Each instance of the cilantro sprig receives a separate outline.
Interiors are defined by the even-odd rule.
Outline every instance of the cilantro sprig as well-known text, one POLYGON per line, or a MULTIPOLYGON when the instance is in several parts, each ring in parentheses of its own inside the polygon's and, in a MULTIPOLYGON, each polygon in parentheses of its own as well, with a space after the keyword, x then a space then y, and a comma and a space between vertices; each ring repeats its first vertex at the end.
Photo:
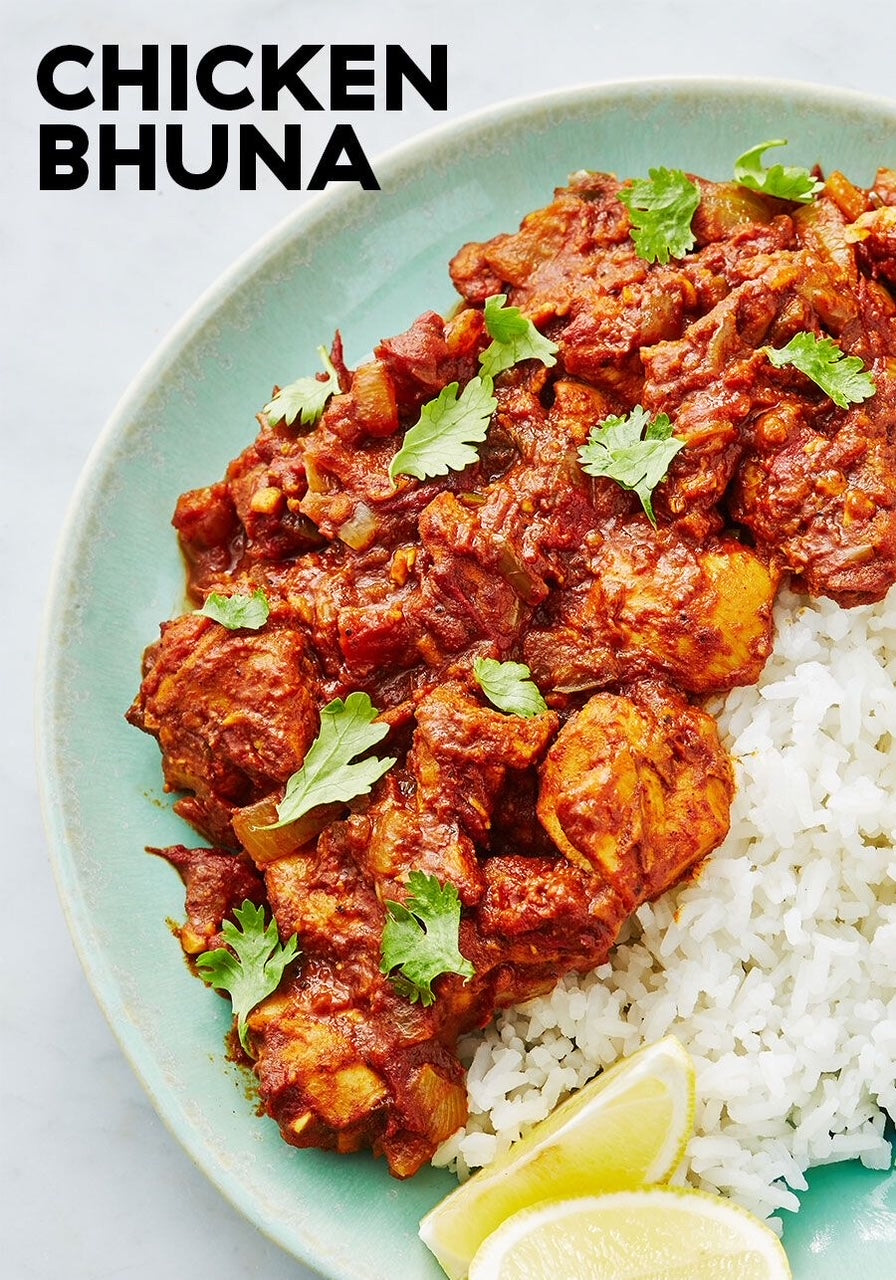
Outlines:
POLYGON ((445 386, 437 397, 423 405, 418 422, 406 433, 402 446, 393 458, 389 468, 389 474, 393 482, 397 475, 407 475, 421 479, 448 474, 449 469, 459 471, 478 460, 478 450, 474 447, 485 440, 491 418, 497 406, 491 377, 483 374, 472 377, 459 395, 456 381, 445 386))
POLYGON ((388 913, 382 936, 381 972, 392 975, 396 987, 413 1002, 420 1001, 425 1007, 433 1004, 435 998, 431 983, 443 973, 455 973, 467 978, 475 976, 475 968, 459 951, 460 901, 456 887, 449 881, 441 886, 437 877, 415 870, 408 875, 409 894, 404 904, 389 900, 385 903, 388 913))
POLYGON ((700 189, 680 170, 672 170, 662 167, 657 169, 649 169, 649 179, 635 179, 630 186, 619 191, 619 198, 628 208, 633 226, 631 234, 638 256, 649 262, 668 263, 670 257, 681 258, 694 246, 695 238, 691 225, 691 220, 700 202, 700 189))
POLYGON ((547 705, 540 691, 532 679, 529 667, 524 664, 511 661, 500 662, 493 659, 476 657, 473 664, 474 675, 489 702, 499 710, 526 718, 530 718, 547 710, 547 705))
POLYGON ((762 349, 771 363, 778 368, 790 365, 801 371, 820 387, 838 407, 846 409, 852 403, 862 402, 875 394, 876 384, 872 375, 866 371, 862 359, 857 356, 847 356, 832 338, 818 336, 808 331, 800 331, 781 349, 766 346, 762 349))
POLYGON ((486 298, 484 308, 485 327, 493 341, 479 357, 483 373, 492 378, 524 360, 536 359, 549 368, 555 364, 558 345, 540 333, 533 322, 516 307, 506 305, 507 294, 496 294, 486 298))
POLYGON ((653 489, 665 478, 672 460, 686 442, 674 436, 672 422, 664 412, 652 420, 642 405, 637 405, 626 417, 611 416, 592 428, 587 443, 578 449, 581 467, 589 475, 612 479, 622 487, 635 492, 640 499, 644 510, 653 525, 657 524, 652 502, 653 489))
POLYGON ((811 172, 805 167, 776 164, 764 168, 762 157, 767 150, 787 145, 787 139, 777 139, 759 143, 742 154, 735 162, 734 171, 735 182, 749 189, 783 199, 808 204, 824 188, 824 183, 813 178, 811 172))
POLYGON ((222 933, 230 948, 219 948, 198 956, 196 963, 201 975, 214 987, 228 992, 236 1019, 239 1038, 245 1052, 251 1056, 248 1034, 247 1018, 253 1009, 277 988, 287 965, 299 953, 296 934, 281 945, 276 921, 272 919, 266 925, 264 909, 247 899, 233 912, 237 925, 227 919, 222 926, 222 933))
POLYGON ((298 417, 302 426, 314 426, 320 418, 330 397, 339 390, 338 374, 325 348, 321 345, 317 350, 327 375, 326 378, 304 377, 281 388, 263 410, 272 426, 282 421, 287 425, 292 425, 298 417))
POLYGON ((270 614, 270 607, 265 592, 261 589, 257 589, 251 595, 237 594, 226 596, 216 592, 211 592, 201 608, 195 611, 210 618, 231 630, 244 629, 257 630, 264 626, 270 614))
POLYGON ((395 757, 371 757, 358 761, 354 759, 382 740, 390 730, 386 723, 374 723, 379 713, 366 693, 352 692, 344 701, 338 697, 322 708, 320 719, 320 731, 308 751, 301 767, 288 778, 283 798, 277 806, 278 821, 267 825, 267 830, 282 827, 297 820, 312 809, 325 804, 348 801, 358 796, 368 794, 373 784, 397 762, 395 757))
POLYGON ((404 474, 421 480, 447 474, 449 470, 460 471, 478 460, 478 446, 484 442, 498 402, 493 393, 495 376, 523 360, 536 359, 549 367, 556 363, 557 345, 539 333, 533 322, 517 308, 506 306, 506 294, 496 294, 486 300, 484 314, 486 328, 493 341, 480 356, 481 373, 471 378, 459 393, 459 382, 452 382, 443 388, 437 397, 422 406, 418 422, 407 431, 401 446, 389 465, 390 480, 404 474))

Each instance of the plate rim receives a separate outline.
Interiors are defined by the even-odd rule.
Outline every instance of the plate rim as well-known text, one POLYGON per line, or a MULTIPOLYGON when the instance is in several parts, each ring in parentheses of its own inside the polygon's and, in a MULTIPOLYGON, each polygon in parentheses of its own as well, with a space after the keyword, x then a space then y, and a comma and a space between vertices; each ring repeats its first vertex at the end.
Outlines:
MULTIPOLYGON (((35 757, 39 803, 55 886, 72 943, 89 986, 123 1054, 164 1125, 212 1185, 259 1230, 318 1274, 351 1279, 349 1272, 331 1270, 334 1261, 323 1255, 310 1233, 300 1235, 265 1215, 264 1206, 246 1194, 239 1178, 221 1166, 170 1090, 156 1088, 144 1058, 143 1041, 112 975, 104 973, 105 959, 89 946, 90 931, 74 859, 65 833, 64 784, 55 767, 54 742, 63 612, 71 578, 67 571, 82 544, 90 506, 85 500, 114 463, 116 447, 124 443, 131 420, 187 342, 193 341, 253 275, 282 250, 316 229, 329 215, 344 214, 376 198, 377 193, 342 186, 311 195, 241 252, 200 294, 165 334, 127 384, 84 459, 59 530, 45 592, 34 678, 35 757)), ((503 119, 540 116, 589 103, 611 105, 639 97, 687 94, 706 100, 789 101, 795 105, 890 117, 896 127, 896 99, 853 89, 779 77, 669 75, 634 77, 592 82, 509 97, 439 123, 391 147, 374 159, 375 171, 384 188, 400 180, 413 180, 415 166, 435 149, 461 137, 469 141, 492 131, 503 119)))

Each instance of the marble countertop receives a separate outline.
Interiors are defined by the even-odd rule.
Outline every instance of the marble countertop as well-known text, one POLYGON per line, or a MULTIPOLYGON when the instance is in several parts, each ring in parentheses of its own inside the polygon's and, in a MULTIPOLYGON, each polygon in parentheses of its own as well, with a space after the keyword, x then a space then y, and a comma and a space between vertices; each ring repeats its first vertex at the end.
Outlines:
POLYGON ((268 182, 254 192, 238 192, 230 181, 203 193, 178 189, 54 192, 37 189, 37 126, 52 115, 39 97, 34 77, 40 57, 54 45, 115 43, 134 51, 143 42, 206 49, 215 44, 398 43, 422 57, 433 42, 449 45, 449 108, 437 116, 418 99, 401 112, 373 111, 363 122, 364 144, 372 157, 434 125, 507 98, 587 82, 668 74, 778 77, 895 96, 892 55, 896 16, 890 0, 753 0, 749 7, 702 0, 567 0, 560 10, 529 0, 503 6, 480 0, 382 0, 378 3, 265 0, 195 0, 188 5, 167 0, 37 0, 5 9, 7 69, 2 85, 6 200, 0 213, 7 303, 3 313, 5 403, 2 523, 5 624, 2 630, 5 730, 0 748, 3 787, 7 908, 2 938, 2 1198, 3 1275, 12 1280, 144 1280, 214 1274, 216 1280, 303 1280, 312 1274, 263 1237, 205 1180, 155 1114, 94 1000, 72 947, 52 878, 38 804, 32 745, 33 685, 43 606, 57 537, 82 464, 126 384, 197 295, 264 232, 308 197, 268 182))

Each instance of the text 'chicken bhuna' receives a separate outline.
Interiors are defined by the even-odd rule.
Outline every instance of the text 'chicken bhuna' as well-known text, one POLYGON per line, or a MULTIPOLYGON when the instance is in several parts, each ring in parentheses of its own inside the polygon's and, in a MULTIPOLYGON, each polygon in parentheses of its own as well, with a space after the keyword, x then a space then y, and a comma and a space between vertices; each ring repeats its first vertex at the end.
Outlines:
POLYGON ((896 576, 896 172, 881 169, 872 188, 762 161, 768 142, 738 160, 733 182, 715 183, 663 168, 628 184, 604 173, 579 173, 516 232, 461 248, 450 268, 463 305, 448 321, 429 311, 352 371, 338 335, 320 373, 279 389, 260 417, 261 432, 215 485, 182 495, 174 515, 197 609, 162 625, 129 719, 159 740, 167 789, 182 793, 174 808, 214 847, 163 851, 187 884, 182 944, 206 981, 231 995, 240 1041, 257 1074, 263 1105, 291 1144, 349 1151, 371 1146, 399 1177, 413 1174, 466 1118, 465 1075, 454 1050, 460 1033, 487 1023, 496 1009, 549 989, 563 973, 603 963, 626 917, 693 869, 727 834, 733 769, 701 699, 756 680, 771 648, 772 606, 781 579, 849 606, 880 599, 896 576))

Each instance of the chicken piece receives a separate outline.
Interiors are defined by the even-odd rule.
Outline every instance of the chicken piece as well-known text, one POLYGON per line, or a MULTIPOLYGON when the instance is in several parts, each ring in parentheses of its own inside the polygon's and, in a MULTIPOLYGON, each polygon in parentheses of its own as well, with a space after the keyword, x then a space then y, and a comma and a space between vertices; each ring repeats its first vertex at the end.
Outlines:
POLYGON ((576 452, 607 403, 595 391, 565 379, 552 385, 553 401, 548 411, 542 406, 530 382, 510 379, 498 389, 497 431, 506 437, 514 458, 502 473, 466 493, 443 491, 431 500, 419 517, 418 531, 421 553, 413 562, 419 588, 403 607, 406 632, 419 634, 418 649, 430 666, 437 666, 449 656, 490 641, 499 657, 514 650, 534 608, 546 599, 555 583, 566 578, 568 560, 598 523, 610 513, 630 511, 633 498, 617 485, 591 482, 581 469, 576 452))
POLYGON ((783 397, 779 407, 764 414, 753 423, 752 442, 732 489, 732 514, 752 531, 761 544, 773 546, 813 595, 827 595, 844 605, 869 603, 883 598, 896 576, 896 446, 890 437, 896 416, 896 357, 872 364, 877 390, 872 398, 845 411, 821 410, 802 401, 783 397))
POLYGON ((698 548, 669 528, 654 531, 643 517, 606 531, 606 535, 585 558, 586 569, 573 589, 555 595, 543 627, 531 627, 523 646, 525 658, 543 691, 582 692, 658 673, 689 693, 719 692, 756 680, 772 648, 772 608, 780 575, 776 568, 734 539, 715 539, 698 548))
POLYGON ((592 616, 603 616, 623 680, 660 671, 682 689, 694 693, 716 692, 756 681, 769 655, 773 641, 772 609, 779 579, 778 572, 744 545, 729 539, 713 540, 699 550, 665 532, 649 537, 642 520, 625 525, 618 537, 606 539, 590 561, 594 582, 589 603, 592 616))
POLYGON ((289 628, 265 627, 262 631, 230 630, 196 611, 162 625, 160 641, 147 652, 141 691, 128 713, 128 720, 157 738, 162 752, 166 790, 191 792, 175 804, 175 810, 215 844, 238 847, 230 824, 234 811, 276 790, 300 765, 318 729, 314 666, 303 633, 289 628))
MULTIPOLYGON (((445 1025, 453 1007, 448 999, 430 1007, 410 1003, 380 971, 380 945, 386 911, 359 865, 358 853, 366 836, 366 826, 352 818, 332 824, 315 845, 274 862, 266 871, 267 892, 282 936, 298 933, 303 955, 301 970, 251 1014, 249 1025, 263 1104, 291 1145, 353 1151, 367 1145, 385 1154, 396 1177, 410 1176, 466 1118, 466 1098, 462 1069, 453 1052, 458 1028, 445 1025)), ((465 1025, 478 1025, 487 1015, 487 999, 470 992, 461 996, 465 1025)))
POLYGON ((240 558, 245 544, 244 531, 238 518, 232 495, 226 482, 220 481, 213 485, 186 492, 178 499, 173 521, 188 570, 187 590, 193 602, 201 601, 217 579, 228 573, 240 558))
POLYGON ((642 350, 661 341, 678 337, 696 306, 696 294, 688 278, 677 268, 665 268, 652 273, 634 289, 630 287, 608 293, 601 291, 573 306, 568 323, 563 328, 560 342, 564 367, 569 374, 579 377, 608 393, 623 397, 630 403, 640 399, 643 380, 642 350))
POLYGON ((419 1039, 408 1034, 409 1019, 398 995, 388 993, 385 979, 380 982, 381 1001, 349 1001, 342 1007, 320 1008, 313 996, 316 987, 328 989, 336 966, 308 965, 304 980, 263 1003, 250 1019, 254 1043, 259 1046, 256 1067, 265 1108, 278 1122, 284 1139, 293 1146, 322 1148, 347 1153, 370 1147, 387 1158, 392 1175, 404 1178, 416 1173, 440 1143, 464 1123, 467 1113, 464 1073, 458 1059, 430 1034, 429 1020, 421 1015, 419 1039))
POLYGON ((601 272, 607 284, 620 287, 630 278, 644 279, 644 266, 631 251, 629 214, 617 197, 621 184, 611 174, 583 173, 574 176, 568 188, 557 189, 551 204, 526 216, 516 234, 501 234, 486 243, 469 243, 451 260, 451 277, 460 294, 471 303, 482 305, 487 297, 512 287, 514 304, 523 307, 537 324, 556 315, 566 315, 584 280, 601 272))
POLYGON ((542 765, 538 815, 560 851, 574 864, 596 871, 618 895, 627 911, 665 891, 720 843, 727 832, 734 783, 730 761, 719 742, 715 721, 674 690, 651 682, 637 686, 624 695, 596 694, 562 729, 542 765))
POLYGON ((394 674, 408 673, 419 659, 417 647, 419 635, 408 623, 405 604, 416 585, 413 568, 419 551, 415 543, 402 543, 395 546, 375 545, 363 552, 354 552, 337 542, 298 558, 268 567, 259 583, 276 603, 277 620, 300 634, 318 673, 318 686, 324 701, 353 689, 370 690, 378 707, 392 706, 408 696, 406 681, 394 696, 384 696, 394 674))
POLYGON ((541 989, 551 989, 560 973, 573 969, 587 969, 604 962, 628 913, 620 895, 610 887, 600 872, 558 856, 552 857, 522 857, 511 854, 494 855, 484 861, 485 891, 475 918, 477 941, 468 944, 466 953, 476 957, 478 974, 486 967, 500 971, 495 991, 496 1006, 530 998, 541 989))
POLYGON ((247 899, 258 905, 265 903, 265 888, 263 880, 248 857, 225 850, 207 849, 191 849, 180 845, 149 851, 165 859, 177 870, 186 888, 185 903, 187 918, 179 933, 182 948, 189 957, 223 946, 222 923, 247 899))
POLYGON ((686 444, 675 457, 666 480, 656 492, 656 507, 659 517, 679 522, 684 535, 702 539, 718 531, 724 520, 719 508, 739 464, 744 449, 743 430, 752 415, 774 403, 777 394, 771 365, 755 350, 776 331, 782 344, 812 320, 809 306, 793 299, 804 267, 795 253, 782 254, 757 277, 738 284, 705 314, 691 324, 680 338, 655 344, 641 353, 645 375, 641 402, 652 414, 667 413, 673 422, 675 436, 686 444))
POLYGON ((399 410, 404 422, 409 426, 415 421, 423 404, 436 397, 445 386, 454 381, 463 384, 478 372, 478 355, 489 343, 481 311, 465 311, 447 321, 435 312, 426 312, 405 333, 380 342, 374 354, 394 387, 399 410))
MULTIPOLYGON (((228 467, 226 482, 241 528, 239 568, 245 569, 254 564, 266 564, 309 551, 322 544, 323 539, 313 524, 301 510, 300 503, 307 490, 305 458, 305 439, 294 427, 281 422, 271 428, 261 416, 261 430, 254 444, 228 467)), ((184 530, 180 524, 180 503, 173 523, 178 527, 184 543, 184 530)))
POLYGON ((560 725, 557 715, 549 711, 528 719, 502 714, 465 692, 461 686, 443 684, 424 697, 416 710, 416 727, 404 775, 393 773, 368 811, 369 834, 360 857, 382 896, 392 893, 411 867, 453 882, 466 906, 476 905, 485 886, 478 856, 489 848, 492 816, 509 774, 521 774, 539 763, 560 725))
POLYGON ((446 658, 484 640, 493 643, 502 654, 512 649, 529 612, 511 581, 496 574, 488 561, 490 551, 497 555, 497 549, 473 539, 473 518, 452 493, 442 493, 428 505, 419 520, 419 535, 423 553, 415 564, 420 580, 420 591, 407 612, 412 625, 426 636, 419 643, 420 653, 431 666, 440 665, 446 658))
POLYGON ((577 450, 585 443, 592 427, 608 413, 608 400, 592 388, 565 378, 551 384, 552 404, 546 411, 531 386, 512 382, 499 387, 496 427, 513 442, 514 459, 504 472, 473 492, 464 494, 442 493, 430 503, 420 520, 420 539, 434 557, 442 546, 470 558, 489 571, 492 594, 499 594, 505 581, 525 605, 538 605, 548 596, 551 586, 564 579, 569 553, 578 549, 587 535, 611 515, 630 512, 638 501, 615 483, 594 481, 581 470, 577 450))

